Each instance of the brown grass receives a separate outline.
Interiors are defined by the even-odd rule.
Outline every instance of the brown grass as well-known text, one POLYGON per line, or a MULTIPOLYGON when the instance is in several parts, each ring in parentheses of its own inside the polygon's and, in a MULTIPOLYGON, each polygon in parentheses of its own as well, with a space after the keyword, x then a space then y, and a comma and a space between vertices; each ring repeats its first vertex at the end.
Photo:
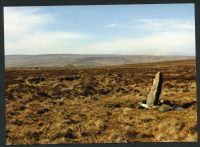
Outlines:
POLYGON ((190 59, 185 61, 181 61, 154 63, 130 65, 101 67, 97 68, 71 69, 61 70, 57 69, 47 70, 6 70, 6 94, 7 144, 58 144, 81 143, 117 143, 140 142, 164 142, 197 141, 197 119, 196 96, 195 69, 195 62, 190 59), (159 71, 163 72, 164 76, 164 84, 161 99, 168 100, 177 105, 184 106, 185 109, 178 111, 160 112, 156 110, 151 110, 137 109, 137 103, 146 97, 150 89, 155 73, 159 71))

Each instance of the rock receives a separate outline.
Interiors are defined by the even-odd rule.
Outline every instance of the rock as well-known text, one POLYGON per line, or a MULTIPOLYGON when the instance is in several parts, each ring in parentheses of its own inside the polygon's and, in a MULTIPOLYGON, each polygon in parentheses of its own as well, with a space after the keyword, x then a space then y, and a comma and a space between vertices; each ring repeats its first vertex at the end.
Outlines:
POLYGON ((150 92, 147 97, 147 103, 146 103, 148 107, 151 107, 155 105, 158 105, 159 99, 159 97, 161 93, 162 84, 163 80, 162 78, 162 74, 163 73, 159 72, 155 75, 154 81, 153 79, 153 84, 151 88, 150 92))
POLYGON ((145 108, 149 108, 147 104, 141 103, 140 105, 145 108))
POLYGON ((157 109, 161 106, 160 105, 156 105, 151 108, 155 110, 157 109))
POLYGON ((136 107, 138 109, 142 109, 146 108, 146 104, 145 104, 141 102, 139 102, 136 107))
POLYGON ((174 109, 174 107, 170 107, 172 106, 165 104, 163 104, 157 109, 162 112, 170 111, 174 109))

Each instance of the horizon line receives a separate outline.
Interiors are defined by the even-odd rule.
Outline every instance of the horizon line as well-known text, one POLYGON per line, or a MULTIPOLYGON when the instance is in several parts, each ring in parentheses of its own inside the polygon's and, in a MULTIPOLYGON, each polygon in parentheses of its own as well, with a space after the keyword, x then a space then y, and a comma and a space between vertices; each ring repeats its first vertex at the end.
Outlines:
POLYGON ((187 56, 196 57, 196 55, 172 55, 168 54, 164 55, 155 55, 151 54, 153 55, 138 54, 82 54, 68 53, 69 54, 65 53, 64 54, 58 53, 54 53, 56 54, 5 54, 5 56, 33 56, 48 55, 112 55, 127 56, 187 56))

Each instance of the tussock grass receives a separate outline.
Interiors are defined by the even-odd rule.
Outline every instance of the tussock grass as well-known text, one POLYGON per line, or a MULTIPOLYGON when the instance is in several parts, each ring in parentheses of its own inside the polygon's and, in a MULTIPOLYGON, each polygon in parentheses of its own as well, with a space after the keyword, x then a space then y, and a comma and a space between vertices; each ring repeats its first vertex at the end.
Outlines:
POLYGON ((117 143, 140 142, 172 142, 197 141, 197 117, 196 98, 195 67, 195 61, 180 61, 142 64, 79 69, 25 70, 12 70, 6 71, 6 114, 7 144, 58 144, 91 143, 117 143), (163 72, 164 76, 164 81, 161 99, 168 100, 177 105, 184 106, 185 109, 178 111, 160 112, 156 110, 151 110, 137 109, 137 103, 146 97, 150 89, 155 73, 159 71, 163 72))

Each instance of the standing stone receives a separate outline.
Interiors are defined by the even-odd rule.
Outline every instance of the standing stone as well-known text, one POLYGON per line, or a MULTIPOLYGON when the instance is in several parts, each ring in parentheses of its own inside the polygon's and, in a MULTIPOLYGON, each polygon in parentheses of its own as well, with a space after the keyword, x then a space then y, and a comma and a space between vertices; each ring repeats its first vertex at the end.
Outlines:
POLYGON ((159 99, 159 97, 161 93, 162 84, 163 80, 162 78, 162 74, 163 73, 159 72, 155 75, 154 81, 153 79, 153 84, 151 88, 150 92, 147 97, 147 103, 146 103, 148 107, 152 107, 153 106, 158 105, 159 99))

